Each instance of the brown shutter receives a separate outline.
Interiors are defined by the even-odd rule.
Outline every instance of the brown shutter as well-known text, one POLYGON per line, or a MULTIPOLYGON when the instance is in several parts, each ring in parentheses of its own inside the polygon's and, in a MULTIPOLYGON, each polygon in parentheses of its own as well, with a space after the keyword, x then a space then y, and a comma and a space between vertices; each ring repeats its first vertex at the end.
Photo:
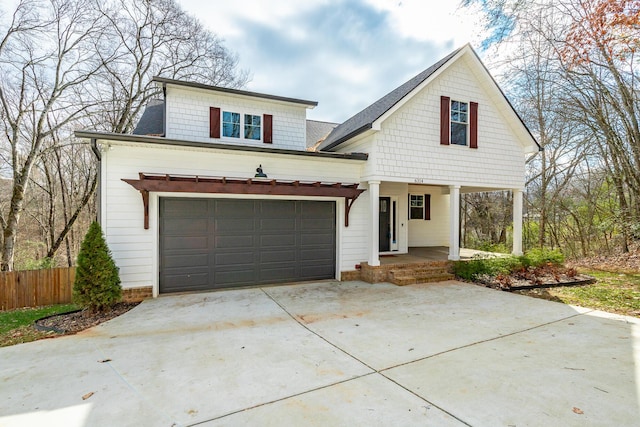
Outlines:
POLYGON ((450 98, 445 96, 441 96, 441 106, 440 129, 440 145, 450 145, 450 98))
POLYGON ((221 125, 220 123, 221 119, 220 108, 214 107, 210 107, 210 115, 209 119, 210 123, 210 138, 220 138, 220 131, 221 125))
POLYGON ((425 194, 424 197, 424 219, 426 220, 430 220, 431 218, 430 212, 431 204, 431 195, 429 194, 425 194))
POLYGON ((478 103, 474 102, 470 102, 470 148, 478 149, 478 103))
POLYGON ((268 114, 264 114, 263 117, 263 142, 271 144, 273 142, 272 137, 272 126, 273 116, 268 114))

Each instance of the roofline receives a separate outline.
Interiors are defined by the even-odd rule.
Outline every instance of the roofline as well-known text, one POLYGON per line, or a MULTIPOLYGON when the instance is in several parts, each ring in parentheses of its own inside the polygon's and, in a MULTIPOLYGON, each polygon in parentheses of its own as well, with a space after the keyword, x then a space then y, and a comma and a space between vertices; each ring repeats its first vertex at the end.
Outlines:
POLYGON ((457 53, 443 63, 437 68, 422 82, 415 88, 388 108, 374 120, 370 123, 368 123, 338 139, 329 145, 323 148, 325 150, 329 150, 370 129, 373 129, 380 126, 375 124, 392 109, 393 111, 398 104, 402 105, 406 102, 405 99, 409 99, 411 94, 419 87, 421 87, 425 82, 429 81, 433 75, 440 72, 444 65, 450 62, 455 56, 456 58, 466 45, 457 49, 457 53))
POLYGON ((234 151, 263 153, 310 157, 330 158, 335 159, 365 161, 369 158, 367 153, 348 153, 316 152, 260 147, 204 142, 169 139, 162 137, 102 132, 90 131, 74 131, 74 137, 93 140, 107 140, 138 143, 146 143, 164 146, 172 146, 196 148, 203 148, 234 151))
POLYGON ((499 91, 504 99, 507 103, 512 111, 518 119, 526 131, 537 146, 539 152, 544 151, 544 149, 533 135, 528 127, 524 121, 502 89, 493 76, 479 57, 475 50, 471 48, 470 50, 474 55, 476 59, 482 66, 486 73, 491 79, 495 86, 499 91))
POLYGON ((426 78, 403 97, 399 99, 396 103, 391 106, 376 119, 372 122, 372 127, 379 131, 381 123, 385 121, 387 118, 404 105, 416 94, 421 91, 440 75, 448 65, 458 60, 463 55, 466 48, 471 48, 470 42, 456 50, 454 55, 451 56, 448 60, 444 62, 437 68, 431 72, 427 78, 426 78))
POLYGON ((323 151, 330 150, 364 132, 370 129, 379 129, 380 123, 388 118, 390 111, 394 111, 403 105, 417 93, 430 83, 448 66, 459 59, 468 51, 472 52, 475 57, 500 93, 502 97, 507 103, 509 107, 523 126, 527 133, 538 148, 538 152, 545 150, 538 142, 529 129, 510 101, 473 48, 469 42, 462 47, 457 49, 457 53, 443 63, 431 73, 428 77, 412 90, 382 113, 372 123, 368 123, 338 139, 322 149, 323 151))
POLYGON ((372 129, 372 123, 367 123, 360 127, 356 129, 343 137, 338 139, 322 149, 322 152, 332 149, 346 141, 347 141, 367 131, 368 130, 372 129))
POLYGON ((186 87, 201 89, 226 93, 230 94, 278 101, 290 103, 301 104, 312 108, 318 105, 318 101, 312 101, 294 98, 285 97, 261 93, 215 86, 201 83, 177 80, 158 76, 154 76, 151 80, 159 83, 186 87))

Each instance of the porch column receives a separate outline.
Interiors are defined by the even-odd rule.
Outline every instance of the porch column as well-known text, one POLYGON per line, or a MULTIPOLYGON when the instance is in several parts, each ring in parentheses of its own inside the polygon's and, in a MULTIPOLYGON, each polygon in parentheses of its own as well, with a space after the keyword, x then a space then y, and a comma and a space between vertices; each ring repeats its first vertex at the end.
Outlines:
POLYGON ((371 216, 370 229, 369 233, 370 237, 368 264, 371 266, 380 266, 379 253, 379 199, 380 181, 368 181, 369 190, 370 210, 371 216))
POLYGON ((513 249, 512 253, 517 256, 523 255, 522 242, 523 213, 523 191, 520 189, 512 189, 513 199, 513 249))
POLYGON ((451 260, 456 261, 460 259, 460 247, 459 243, 460 239, 460 229, 459 225, 460 221, 460 185, 449 186, 450 192, 450 225, 449 248, 449 254, 448 259, 451 260))

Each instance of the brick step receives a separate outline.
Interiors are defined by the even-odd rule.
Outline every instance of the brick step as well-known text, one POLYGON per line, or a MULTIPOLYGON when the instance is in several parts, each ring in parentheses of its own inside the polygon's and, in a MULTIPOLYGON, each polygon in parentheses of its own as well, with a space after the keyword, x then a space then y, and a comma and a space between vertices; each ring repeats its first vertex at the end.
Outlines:
POLYGON ((395 277, 404 276, 420 276, 436 274, 445 274, 449 273, 448 267, 436 266, 431 266, 429 267, 417 267, 411 268, 393 269, 388 272, 388 279, 392 281, 395 277))
POLYGON ((449 268, 452 264, 448 261, 424 261, 426 262, 412 263, 401 263, 390 265, 391 269, 395 270, 402 269, 430 268, 435 267, 445 268, 449 268))
POLYGON ((443 273, 425 274, 417 276, 411 275, 395 276, 390 282, 396 285, 401 286, 410 285, 420 283, 427 283, 445 281, 452 280, 456 277, 452 274, 448 273, 443 273))

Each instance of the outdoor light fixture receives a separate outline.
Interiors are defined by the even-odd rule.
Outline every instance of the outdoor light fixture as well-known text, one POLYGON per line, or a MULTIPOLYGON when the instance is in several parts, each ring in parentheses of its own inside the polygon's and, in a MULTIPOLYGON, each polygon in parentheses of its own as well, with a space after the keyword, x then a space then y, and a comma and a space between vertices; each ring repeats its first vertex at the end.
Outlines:
POLYGON ((258 168, 256 170, 255 178, 267 178, 267 176, 263 171, 261 163, 258 168))

